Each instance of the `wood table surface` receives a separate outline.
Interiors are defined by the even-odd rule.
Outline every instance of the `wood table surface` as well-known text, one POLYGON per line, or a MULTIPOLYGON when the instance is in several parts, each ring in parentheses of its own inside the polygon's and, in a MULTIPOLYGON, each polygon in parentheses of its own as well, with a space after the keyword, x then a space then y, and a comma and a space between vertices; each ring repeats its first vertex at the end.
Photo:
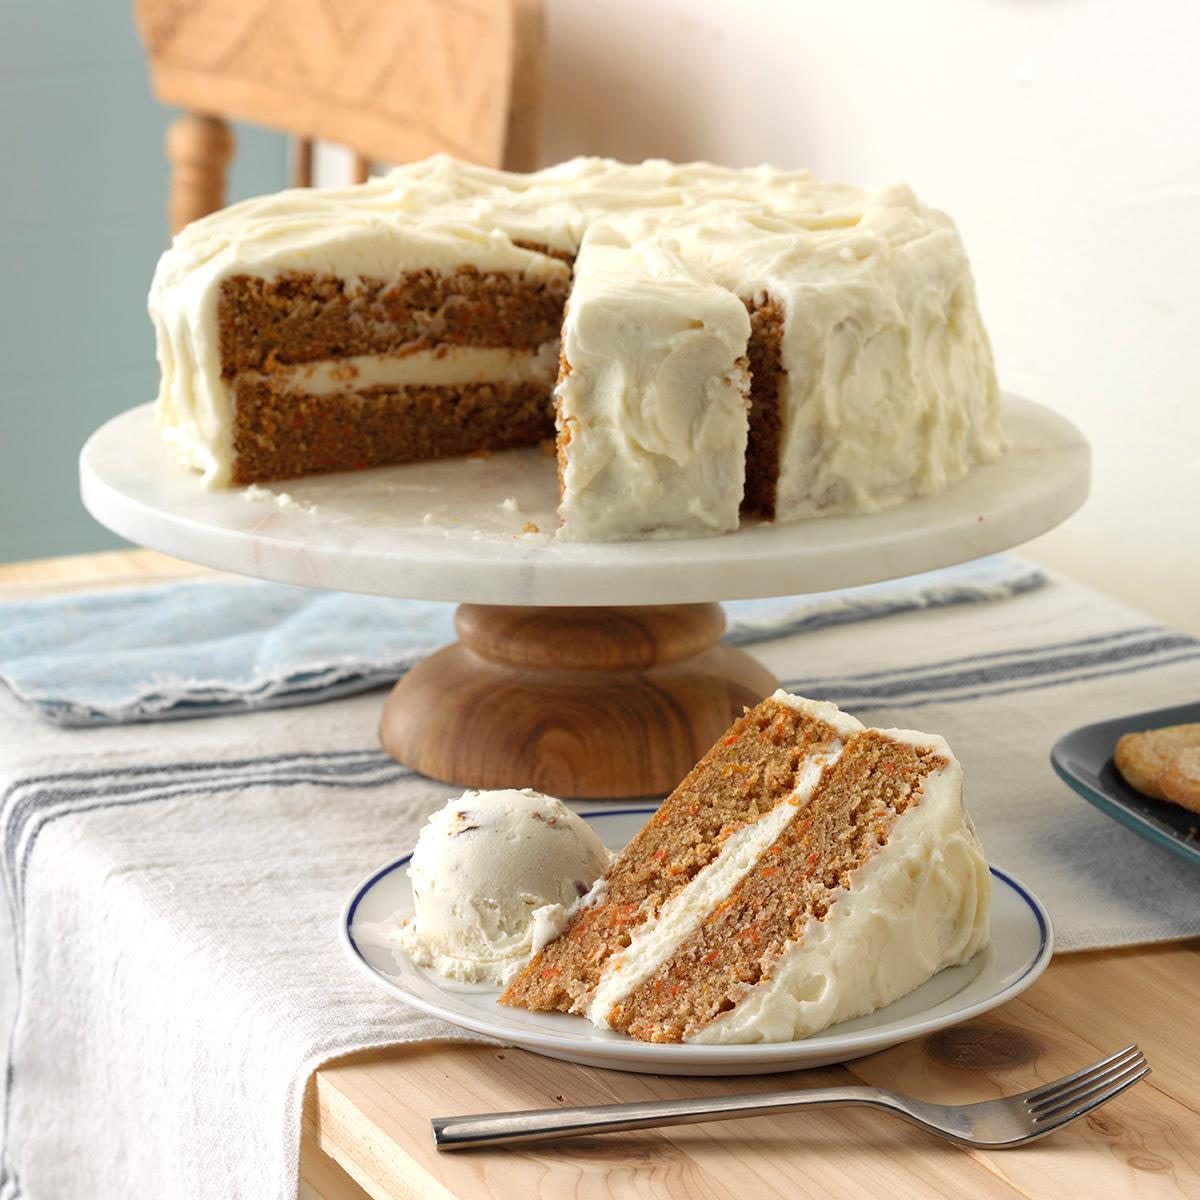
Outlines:
MULTIPOLYGON (((305 1200, 520 1200, 749 1197, 753 1200, 930 1196, 963 1197, 1200 1197, 1200 942, 1060 956, 1028 992, 982 1018, 837 1068, 737 1079, 669 1078, 584 1068, 507 1048, 428 1044, 359 1055, 325 1065, 310 1080, 304 1120, 301 1193, 305 1200), (534 1147, 439 1156, 432 1146, 429 1117, 484 1111, 681 1097, 859 1082, 894 1088, 935 1102, 967 1102, 1019 1091, 1069 1072, 1134 1040, 1140 1044, 1154 1069, 1151 1077, 1089 1117, 1028 1148, 987 1153, 956 1147, 877 1112, 844 1109, 603 1136, 534 1147)), ((200 569, 147 551, 132 551, 0 566, 0 599, 198 575, 200 569)))

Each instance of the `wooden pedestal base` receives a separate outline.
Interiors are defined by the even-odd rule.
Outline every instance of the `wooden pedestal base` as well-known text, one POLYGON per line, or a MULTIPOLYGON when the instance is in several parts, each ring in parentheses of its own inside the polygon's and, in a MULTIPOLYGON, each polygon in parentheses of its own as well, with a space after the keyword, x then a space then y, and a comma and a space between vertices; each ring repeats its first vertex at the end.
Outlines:
POLYGON ((771 673, 749 655, 718 643, 726 622, 718 604, 627 607, 510 607, 462 604, 455 615, 460 641, 423 661, 396 685, 383 710, 380 732, 383 747, 397 760, 433 778, 471 788, 528 787, 569 798, 624 798, 670 792, 741 711, 778 687, 771 673))

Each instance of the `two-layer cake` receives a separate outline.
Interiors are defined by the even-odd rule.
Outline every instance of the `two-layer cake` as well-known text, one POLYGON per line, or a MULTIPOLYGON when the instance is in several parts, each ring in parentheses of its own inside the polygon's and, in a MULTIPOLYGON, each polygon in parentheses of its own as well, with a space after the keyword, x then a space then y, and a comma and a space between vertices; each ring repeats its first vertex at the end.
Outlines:
POLYGON ((995 375, 965 253, 952 222, 901 187, 869 191, 821 183, 807 172, 579 159, 526 176, 488 170, 438 156, 349 189, 288 191, 235 205, 186 227, 160 261, 150 296, 162 376, 157 415, 166 442, 214 487, 531 445, 555 437, 561 492, 559 537, 589 541, 712 534, 734 530, 745 515, 779 520, 870 511, 939 490, 1003 450, 995 375))

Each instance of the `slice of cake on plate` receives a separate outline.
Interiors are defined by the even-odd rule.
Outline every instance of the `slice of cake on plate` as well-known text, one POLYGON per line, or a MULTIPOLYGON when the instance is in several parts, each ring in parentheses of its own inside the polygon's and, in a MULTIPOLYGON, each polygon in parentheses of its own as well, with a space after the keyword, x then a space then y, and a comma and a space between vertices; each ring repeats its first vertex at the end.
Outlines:
POLYGON ((603 875, 562 933, 538 952, 500 998, 502 1003, 534 1010, 572 1012, 643 1041, 721 1043, 792 1040, 882 1007, 916 988, 941 969, 970 960, 988 941, 990 872, 963 801, 963 771, 944 739, 933 734, 869 728, 831 704, 808 701, 780 691, 742 716, 698 764, 603 875))

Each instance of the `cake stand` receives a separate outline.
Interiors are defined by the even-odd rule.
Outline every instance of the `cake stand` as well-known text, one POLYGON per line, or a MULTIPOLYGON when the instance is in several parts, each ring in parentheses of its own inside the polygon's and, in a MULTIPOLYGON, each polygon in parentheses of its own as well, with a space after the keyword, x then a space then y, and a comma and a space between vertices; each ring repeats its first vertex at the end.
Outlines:
POLYGON ((164 453, 149 404, 111 419, 90 438, 81 454, 81 497, 94 518, 131 541, 209 566, 299 586, 457 602, 458 642, 421 662, 396 685, 384 707, 379 734, 387 752, 423 774, 467 787, 528 786, 573 799, 642 796, 670 791, 742 709, 772 692, 777 682, 757 660, 720 642, 725 620, 717 601, 819 591, 888 579, 957 563, 1022 543, 1061 522, 1081 505, 1088 491, 1090 456, 1086 440, 1066 419, 1031 401, 1007 396, 1004 415, 1010 450, 944 492, 881 513, 774 525, 760 522, 723 537, 614 544, 562 544, 555 539, 557 490, 554 460, 537 449, 305 479, 265 488, 212 492, 164 453))

